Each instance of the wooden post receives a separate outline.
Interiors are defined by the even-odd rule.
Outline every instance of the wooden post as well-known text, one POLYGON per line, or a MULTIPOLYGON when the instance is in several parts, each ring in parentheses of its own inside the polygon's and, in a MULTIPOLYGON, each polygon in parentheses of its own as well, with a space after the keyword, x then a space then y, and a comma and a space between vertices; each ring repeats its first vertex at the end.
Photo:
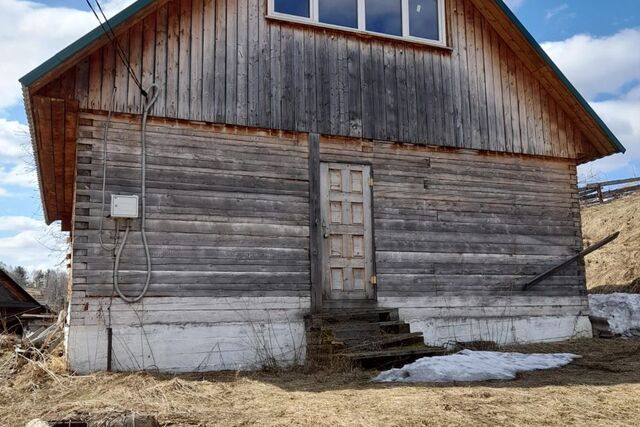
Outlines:
POLYGON ((311 308, 313 313, 318 313, 322 307, 322 259, 321 246, 322 234, 321 225, 320 186, 320 167, 319 134, 309 134, 308 142, 309 196, 310 222, 309 228, 310 238, 310 262, 311 284, 311 308))
POLYGON ((602 185, 600 184, 598 184, 597 190, 598 198, 600 203, 603 203, 604 199, 603 201, 602 185))

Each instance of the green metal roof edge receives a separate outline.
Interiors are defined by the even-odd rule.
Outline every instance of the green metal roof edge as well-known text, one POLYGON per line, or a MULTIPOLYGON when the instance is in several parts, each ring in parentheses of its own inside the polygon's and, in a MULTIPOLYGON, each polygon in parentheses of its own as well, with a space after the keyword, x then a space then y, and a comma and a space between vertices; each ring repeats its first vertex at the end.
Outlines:
POLYGON ((503 0, 495 0, 503 11, 522 33, 526 37, 530 44, 544 61, 560 79, 561 81, 589 114, 605 134, 616 149, 621 153, 625 153, 626 149, 623 145, 599 116, 593 109, 586 100, 558 67, 532 35, 506 4, 503 0))
MULTIPOLYGON (((24 86, 30 86, 41 78, 46 74, 65 62, 78 52, 87 47, 104 35, 103 27, 99 26, 88 33, 25 75, 18 81, 24 86)), ((142 10, 157 0, 138 0, 108 20, 110 26, 114 29, 142 10)))

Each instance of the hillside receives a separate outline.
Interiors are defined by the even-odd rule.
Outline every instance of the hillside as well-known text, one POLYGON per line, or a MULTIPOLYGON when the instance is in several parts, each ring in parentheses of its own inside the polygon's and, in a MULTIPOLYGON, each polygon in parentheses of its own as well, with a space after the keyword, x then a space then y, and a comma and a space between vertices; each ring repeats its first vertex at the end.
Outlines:
POLYGON ((604 248, 586 257, 587 286, 591 289, 601 286, 624 286, 640 278, 640 193, 606 204, 583 208, 582 213, 582 228, 585 247, 617 231, 621 232, 620 237, 604 248))

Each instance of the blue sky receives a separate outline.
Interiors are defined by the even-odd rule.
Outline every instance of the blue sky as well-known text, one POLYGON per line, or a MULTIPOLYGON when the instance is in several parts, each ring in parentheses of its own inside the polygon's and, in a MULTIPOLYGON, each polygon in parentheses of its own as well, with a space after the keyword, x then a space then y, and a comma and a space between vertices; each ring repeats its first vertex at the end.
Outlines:
MULTIPOLYGON (((580 167, 581 174, 594 180, 601 180, 640 175, 640 0, 506 0, 513 11, 628 148, 628 155, 611 157, 580 167)), ((43 225, 40 200, 29 152, 29 141, 18 78, 94 27, 96 23, 84 0, 54 0, 44 1, 0 0, 0 54, 4 59, 0 64, 0 145, 0 261, 10 264, 22 264, 31 268, 53 266, 60 262, 61 253, 51 248, 61 248, 58 224, 48 228, 43 225)), ((108 14, 114 14, 133 0, 101 0, 108 14)))

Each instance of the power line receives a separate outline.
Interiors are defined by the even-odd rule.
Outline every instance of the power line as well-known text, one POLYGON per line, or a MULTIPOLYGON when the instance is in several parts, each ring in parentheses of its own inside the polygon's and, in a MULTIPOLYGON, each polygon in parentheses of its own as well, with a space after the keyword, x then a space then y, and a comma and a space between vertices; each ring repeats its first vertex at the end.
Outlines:
POLYGON ((94 0, 104 20, 101 20, 96 10, 89 0, 86 0, 87 5, 89 6, 103 31, 107 37, 112 43, 121 61, 125 66, 130 76, 145 98, 148 96, 141 83, 132 68, 126 56, 126 54, 118 41, 117 37, 98 0, 94 0))
MULTIPOLYGON (((130 63, 126 57, 127 56, 123 49, 120 45, 117 39, 115 32, 112 27, 104 12, 99 0, 94 0, 103 18, 104 22, 108 28, 112 36, 112 38, 115 42, 117 46, 121 56, 125 58, 127 67, 130 69, 130 63)), ((137 76, 133 76, 137 85, 139 82, 137 76)), ((139 85, 140 89, 144 92, 143 88, 139 85)), ((104 31, 104 26, 103 29, 104 31)), ((145 96, 146 98, 146 93, 145 96)))

